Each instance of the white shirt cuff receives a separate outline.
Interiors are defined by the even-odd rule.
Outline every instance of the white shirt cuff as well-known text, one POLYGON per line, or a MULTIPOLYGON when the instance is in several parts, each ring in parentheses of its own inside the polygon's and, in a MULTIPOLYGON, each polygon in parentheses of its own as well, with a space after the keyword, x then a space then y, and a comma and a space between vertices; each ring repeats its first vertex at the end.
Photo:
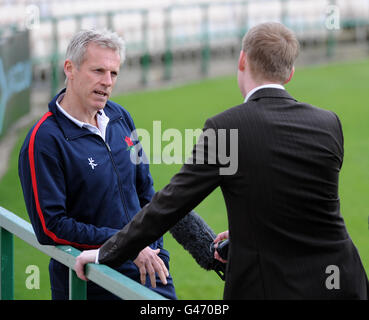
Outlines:
POLYGON ((98 249, 95 260, 95 264, 99 264, 99 250, 101 249, 98 249))

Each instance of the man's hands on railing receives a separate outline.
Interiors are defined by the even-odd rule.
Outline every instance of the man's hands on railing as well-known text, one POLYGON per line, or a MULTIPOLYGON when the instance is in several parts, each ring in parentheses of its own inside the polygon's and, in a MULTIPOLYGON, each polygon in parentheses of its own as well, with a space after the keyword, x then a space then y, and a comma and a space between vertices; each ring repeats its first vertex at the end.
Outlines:
POLYGON ((74 268, 78 277, 83 280, 86 281, 88 280, 84 272, 84 266, 88 263, 95 263, 97 254, 98 254, 98 249, 93 249, 95 250, 86 250, 81 253, 76 259, 76 262, 74 268))
MULTIPOLYGON (((167 283, 166 277, 168 277, 169 273, 162 259, 158 256, 160 249, 153 250, 149 247, 142 250, 134 261, 140 272, 140 279, 143 286, 146 282, 146 275, 149 274, 151 285, 154 289, 156 286, 156 280, 155 273, 157 273, 160 279, 165 286, 167 283)), ((83 280, 87 281, 84 271, 84 266, 88 263, 94 263, 98 252, 98 248, 94 250, 85 250, 76 258, 76 262, 74 268, 78 277, 83 280)))

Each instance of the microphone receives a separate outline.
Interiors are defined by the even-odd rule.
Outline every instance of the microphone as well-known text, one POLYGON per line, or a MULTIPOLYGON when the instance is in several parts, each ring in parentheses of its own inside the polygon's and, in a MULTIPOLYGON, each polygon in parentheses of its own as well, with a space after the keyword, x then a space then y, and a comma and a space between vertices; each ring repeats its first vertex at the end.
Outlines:
POLYGON ((219 261, 214 258, 214 244, 213 242, 217 235, 213 231, 200 216, 193 211, 192 211, 169 230, 172 235, 177 242, 182 245, 185 250, 189 252, 199 265, 206 270, 214 270, 224 281, 225 277, 225 270, 226 264, 219 261))
POLYGON ((229 239, 228 239, 218 242, 218 244, 217 248, 215 248, 215 244, 214 242, 211 246, 211 250, 212 248, 213 252, 216 250, 221 258, 224 260, 227 260, 228 256, 229 239))

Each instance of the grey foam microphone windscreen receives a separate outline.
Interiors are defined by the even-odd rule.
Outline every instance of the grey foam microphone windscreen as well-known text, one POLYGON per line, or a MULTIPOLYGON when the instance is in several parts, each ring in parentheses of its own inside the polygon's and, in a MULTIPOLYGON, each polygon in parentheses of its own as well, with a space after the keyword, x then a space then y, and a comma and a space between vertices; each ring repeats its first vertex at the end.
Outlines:
POLYGON ((225 270, 225 264, 222 263, 214 258, 214 251, 210 249, 216 236, 214 232, 200 216, 193 211, 191 211, 173 227, 169 231, 178 243, 182 245, 185 250, 189 252, 199 265, 206 270, 213 270, 217 272, 223 280, 222 276, 219 272, 224 274, 225 270))

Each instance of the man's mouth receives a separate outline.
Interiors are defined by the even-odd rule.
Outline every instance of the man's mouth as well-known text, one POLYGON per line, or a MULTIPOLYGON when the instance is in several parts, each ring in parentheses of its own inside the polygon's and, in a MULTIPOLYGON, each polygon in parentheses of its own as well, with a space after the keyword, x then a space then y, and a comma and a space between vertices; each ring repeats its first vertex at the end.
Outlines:
POLYGON ((107 97, 108 95, 106 92, 98 90, 94 90, 93 92, 98 95, 102 97, 107 97))

